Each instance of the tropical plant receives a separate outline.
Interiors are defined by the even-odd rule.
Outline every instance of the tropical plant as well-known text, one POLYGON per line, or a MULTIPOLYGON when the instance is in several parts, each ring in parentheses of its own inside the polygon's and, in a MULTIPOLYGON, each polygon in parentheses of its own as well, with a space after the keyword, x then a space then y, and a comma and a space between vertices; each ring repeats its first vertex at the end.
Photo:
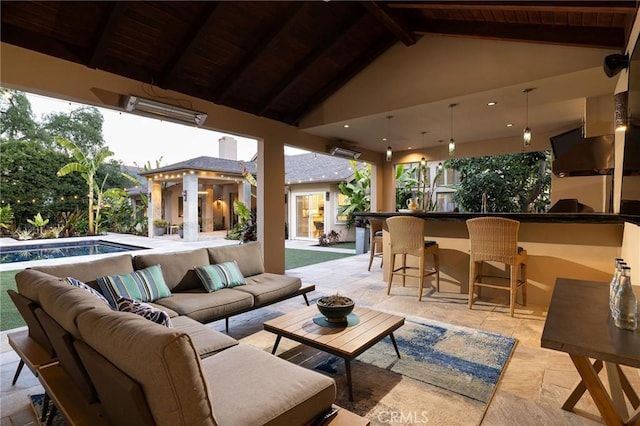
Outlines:
POLYGON ((64 230, 64 226, 55 226, 46 230, 42 235, 43 238, 60 238, 64 230))
POLYGON ((10 205, 0 206, 0 234, 6 232, 4 231, 10 232, 13 227, 14 222, 14 218, 13 211, 10 205))
POLYGON ((94 221, 94 204, 95 176, 98 169, 105 159, 114 154, 106 147, 102 147, 93 155, 87 155, 73 142, 67 139, 60 137, 55 137, 55 141, 61 146, 67 149, 75 159, 77 161, 66 164, 56 174, 61 177, 74 172, 80 173, 87 184, 88 188, 88 234, 95 234, 94 221))
POLYGON ((225 238, 227 239, 236 240, 240 240, 241 242, 254 241, 257 239, 257 231, 256 216, 255 212, 248 208, 245 204, 238 200, 234 201, 234 211, 237 216, 238 214, 238 222, 225 238))
POLYGON ((356 161, 351 160, 350 163, 354 171, 354 178, 349 182, 341 182, 338 186, 341 193, 347 197, 347 203, 339 207, 338 214, 342 216, 347 216, 346 224, 347 228, 353 227, 356 223, 355 212, 366 212, 370 210, 371 200, 370 190, 371 174, 371 168, 368 164, 358 167, 356 161))
POLYGON ((44 219, 39 211, 34 217, 33 220, 27 218, 27 222, 35 227, 39 235, 42 236, 43 232, 43 228, 49 223, 49 219, 44 219))
POLYGON ((319 238, 319 245, 322 246, 327 246, 338 243, 341 237, 340 232, 336 232, 335 230, 331 230, 327 235, 327 233, 323 233, 319 238))
POLYGON ((15 237, 19 240, 30 240, 33 238, 34 234, 32 230, 28 229, 20 229, 15 232, 15 237))

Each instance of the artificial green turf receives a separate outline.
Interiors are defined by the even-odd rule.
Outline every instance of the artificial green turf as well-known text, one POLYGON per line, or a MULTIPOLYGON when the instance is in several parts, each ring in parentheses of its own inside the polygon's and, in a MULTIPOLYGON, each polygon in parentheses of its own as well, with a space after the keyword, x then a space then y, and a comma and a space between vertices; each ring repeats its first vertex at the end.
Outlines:
POLYGON ((26 325, 7 293, 8 289, 16 290, 16 283, 14 277, 21 270, 16 270, 12 271, 8 271, 0 272, 0 331, 8 330, 26 325))
MULTIPOLYGON (((0 272, 0 331, 2 331, 24 326, 25 324, 21 316, 7 293, 8 289, 16 289, 15 276, 20 270, 0 272)), ((309 250, 291 249, 285 249, 285 269, 290 269, 352 256, 352 254, 330 252, 309 250)), ((349 248, 341 246, 340 248, 349 248)))
POLYGON ((315 250, 285 249, 285 269, 287 270, 313 264, 325 262, 351 256, 353 256, 353 254, 320 251, 315 250))

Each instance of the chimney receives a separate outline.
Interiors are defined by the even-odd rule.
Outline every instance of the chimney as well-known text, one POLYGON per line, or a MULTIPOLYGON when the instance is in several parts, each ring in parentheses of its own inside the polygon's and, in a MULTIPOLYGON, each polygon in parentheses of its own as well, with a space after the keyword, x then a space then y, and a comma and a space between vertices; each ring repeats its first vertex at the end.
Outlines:
POLYGON ((230 136, 225 136, 219 139, 219 153, 218 157, 224 159, 233 160, 237 160, 237 140, 230 136))

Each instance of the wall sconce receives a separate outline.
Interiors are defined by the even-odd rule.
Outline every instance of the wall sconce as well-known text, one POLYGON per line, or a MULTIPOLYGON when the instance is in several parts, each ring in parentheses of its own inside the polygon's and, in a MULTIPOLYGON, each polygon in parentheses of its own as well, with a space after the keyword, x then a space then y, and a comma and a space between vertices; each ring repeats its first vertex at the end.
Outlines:
POLYGON ((183 190, 182 193, 183 201, 186 202, 187 202, 187 190, 183 190))
POLYGON ((151 192, 147 192, 147 200, 150 201, 151 201, 152 194, 151 192))
POLYGON ((619 92, 614 95, 615 115, 615 131, 619 131, 623 132, 627 130, 628 116, 628 90, 623 92, 619 92))
POLYGON ((218 206, 219 207, 222 200, 221 196, 220 198, 219 196, 216 200, 216 206, 218 206))

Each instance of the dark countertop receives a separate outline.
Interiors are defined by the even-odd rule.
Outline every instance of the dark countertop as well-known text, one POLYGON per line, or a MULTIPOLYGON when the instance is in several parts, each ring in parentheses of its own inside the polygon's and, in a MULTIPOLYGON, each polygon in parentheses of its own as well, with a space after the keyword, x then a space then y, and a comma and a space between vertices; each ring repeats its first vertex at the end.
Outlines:
POLYGON ((640 224, 640 217, 633 216, 603 213, 478 213, 430 212, 414 212, 410 213, 390 212, 358 212, 355 216, 363 218, 385 218, 402 215, 408 215, 422 218, 426 220, 443 221, 465 221, 472 218, 487 216, 502 217, 517 220, 524 223, 571 223, 594 224, 622 224, 626 221, 638 224, 640 224))

